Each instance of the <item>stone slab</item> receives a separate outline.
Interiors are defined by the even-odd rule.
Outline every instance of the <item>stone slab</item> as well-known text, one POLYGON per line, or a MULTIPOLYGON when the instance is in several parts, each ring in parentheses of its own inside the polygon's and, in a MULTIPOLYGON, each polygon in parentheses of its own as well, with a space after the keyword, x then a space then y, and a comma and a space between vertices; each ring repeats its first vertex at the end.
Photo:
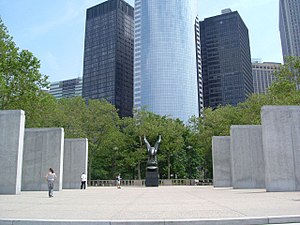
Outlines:
POLYGON ((262 135, 262 126, 258 125, 247 125, 237 126, 235 125, 231 127, 230 135, 231 133, 231 145, 230 143, 231 154, 232 184, 233 188, 265 188, 265 168, 263 148, 262 135))
POLYGON ((265 162, 266 172, 266 187, 267 191, 300 191, 300 106, 264 106, 261 112, 263 131, 263 145, 265 162))
POLYGON ((212 139, 212 151, 213 165, 213 169, 214 187, 231 187, 232 185, 231 165, 230 146, 230 137, 228 136, 214 136, 212 139))
POLYGON ((62 190, 63 170, 64 139, 64 132, 63 128, 34 128, 30 129, 25 129, 24 149, 23 158, 22 183, 21 191, 41 191, 48 190, 47 183, 45 177, 50 167, 53 169, 57 176, 54 186, 54 190, 62 190))
POLYGON ((65 139, 64 142, 64 154, 63 173, 63 189, 80 189, 81 183, 81 175, 83 172, 87 175, 88 163, 88 140, 86 139, 65 139))
POLYGON ((22 165, 23 151, 24 136, 25 122, 25 112, 21 110, 4 110, 0 112, 0 163, 1 167, 0 172, 0 194, 19 194, 21 191, 22 165))

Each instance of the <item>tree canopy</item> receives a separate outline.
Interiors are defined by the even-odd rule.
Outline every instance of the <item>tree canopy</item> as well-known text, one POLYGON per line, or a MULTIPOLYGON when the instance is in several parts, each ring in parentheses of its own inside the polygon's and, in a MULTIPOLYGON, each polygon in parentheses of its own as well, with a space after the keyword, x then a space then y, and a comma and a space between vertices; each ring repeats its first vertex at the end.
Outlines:
POLYGON ((166 116, 160 116, 145 110, 137 111, 134 117, 120 118, 117 109, 111 104, 104 100, 86 100, 80 97, 62 99, 58 100, 41 89, 48 88, 48 76, 40 74, 40 61, 27 50, 19 50, 0 18, 0 110, 13 109, 23 109, 26 114, 26 127, 63 127, 67 138, 89 138, 89 179, 114 179, 120 172, 124 179, 143 179, 145 175, 147 152, 143 139, 145 135, 152 146, 157 140, 159 135, 162 135, 162 142, 158 151, 159 174, 161 178, 212 178, 212 155, 211 144, 213 136, 226 136, 230 134, 230 125, 260 124, 261 107, 265 105, 300 105, 300 57, 289 57, 286 62, 276 74, 276 80, 268 90, 266 94, 253 94, 244 102, 239 104, 235 107, 228 105, 219 107, 215 109, 205 108, 203 118, 192 117, 187 124, 177 119, 173 119, 166 116))

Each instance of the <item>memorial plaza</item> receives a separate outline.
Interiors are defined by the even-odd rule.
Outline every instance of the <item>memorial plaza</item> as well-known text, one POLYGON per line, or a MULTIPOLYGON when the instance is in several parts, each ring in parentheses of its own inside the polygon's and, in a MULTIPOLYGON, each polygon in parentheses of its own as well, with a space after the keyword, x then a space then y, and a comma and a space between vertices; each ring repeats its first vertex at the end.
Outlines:
POLYGON ((0 195, 0 225, 28 224, 97 224, 101 225, 118 224, 155 224, 159 225, 170 224, 202 224, 296 224, 300 224, 300 192, 268 192, 264 189, 248 189, 214 188, 211 186, 162 186, 158 187, 122 187, 120 190, 115 187, 89 187, 85 190, 63 190, 54 192, 55 198, 49 198, 46 191, 23 191, 18 195, 0 195))
POLYGON ((300 106, 264 106, 261 113, 262 117, 262 125, 233 125, 230 129, 230 136, 213 137, 212 146, 214 181, 214 187, 209 186, 193 185, 192 181, 184 185, 175 185, 166 181, 159 187, 156 154, 160 138, 154 146, 147 145, 148 154, 147 171, 145 186, 125 186, 118 190, 116 186, 106 187, 89 187, 85 190, 80 190, 80 181, 78 177, 82 171, 87 175, 88 149, 88 140, 84 138, 78 139, 64 139, 64 128, 43 128, 31 129, 25 128, 25 112, 20 110, 0 112, 0 162, 1 166, 0 175, 0 225, 59 225, 70 224, 74 225, 85 224, 110 225, 119 224, 190 225, 212 225, 289 224, 300 224, 300 147, 300 106), (44 172, 53 165, 59 178, 55 180, 54 191, 55 197, 51 199, 49 181, 47 186, 44 172))

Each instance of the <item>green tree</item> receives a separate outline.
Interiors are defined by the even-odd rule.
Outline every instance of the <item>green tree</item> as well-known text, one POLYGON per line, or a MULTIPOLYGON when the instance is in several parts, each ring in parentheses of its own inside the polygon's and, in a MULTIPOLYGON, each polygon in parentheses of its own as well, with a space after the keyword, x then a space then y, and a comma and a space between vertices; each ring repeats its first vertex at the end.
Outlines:
POLYGON ((185 131, 184 124, 180 120, 176 120, 166 117, 162 117, 160 122, 161 126, 162 143, 160 149, 161 153, 160 158, 160 168, 162 172, 162 177, 171 178, 171 174, 175 174, 179 177, 182 178, 186 176, 185 169, 187 161, 186 160, 186 153, 184 147, 184 140, 183 135, 185 131))
POLYGON ((144 136, 147 136, 147 138, 151 143, 156 141, 155 139, 161 134, 160 123, 160 116, 153 113, 147 111, 143 109, 143 110, 135 112, 135 116, 132 118, 127 118, 123 119, 124 123, 123 131, 126 135, 127 139, 126 144, 127 142, 127 147, 126 162, 129 166, 134 172, 133 178, 137 177, 138 180, 144 177, 145 171, 141 168, 145 168, 147 159, 147 152, 146 147, 144 141, 144 136))
POLYGON ((196 117, 192 117, 194 118, 191 118, 187 126, 187 130, 184 136, 185 144, 186 156, 187 160, 186 167, 186 173, 188 178, 190 179, 203 178, 201 169, 202 169, 204 162, 204 158, 202 150, 203 145, 200 138, 200 134, 197 129, 194 128, 198 127, 197 122, 199 121, 196 117))
POLYGON ((20 50, 13 41, 13 39, 9 34, 7 29, 0 17, 0 110, 21 109, 25 111, 26 117, 26 127, 46 127, 51 126, 53 117, 53 112, 56 106, 55 99, 51 96, 43 91, 41 89, 48 87, 47 76, 41 74, 39 70, 40 68, 40 62, 32 53, 27 50, 20 50))
POLYGON ((58 100, 57 104, 57 108, 55 112, 55 117, 52 121, 53 126, 59 127, 63 127, 65 131, 65 137, 70 138, 87 138, 89 145, 89 179, 112 179, 119 171, 122 167, 121 162, 124 143, 124 136, 120 131, 120 120, 115 107, 111 104, 104 100, 89 100, 87 105, 85 100, 79 96, 75 98, 67 98, 58 100))
POLYGON ((300 79, 300 57, 288 57, 286 63, 286 64, 282 66, 276 74, 276 80, 269 88, 266 94, 253 94, 244 102, 235 107, 233 106, 221 106, 215 109, 206 108, 204 112, 205 118, 192 118, 189 126, 193 133, 194 139, 199 140, 200 154, 203 158, 203 165, 208 171, 208 176, 212 177, 212 159, 211 144, 213 136, 226 136, 230 135, 230 125, 237 125, 250 124, 257 125, 261 123, 261 108, 265 105, 300 105, 300 99, 299 83, 300 79))
POLYGON ((123 150, 124 142, 123 134, 120 131, 120 119, 118 115, 117 110, 113 105, 109 103, 105 100, 89 100, 87 107, 87 112, 84 117, 84 124, 83 126, 86 136, 91 144, 89 146, 89 157, 90 177, 93 177, 95 179, 111 179, 115 177, 119 171, 117 171, 121 168, 121 162, 120 157, 122 156, 119 151, 123 150))
POLYGON ((86 123, 90 122, 86 119, 88 110, 84 99, 80 97, 75 97, 73 98, 63 98, 58 100, 57 103, 56 118, 55 116, 54 126, 59 127, 63 127, 65 131, 65 137, 68 138, 86 138, 87 134, 84 128, 85 128, 85 123, 86 123))
MULTIPOLYGON (((0 20, 0 92, 0 109, 14 109, 24 107, 25 104, 30 105, 34 101, 40 97, 42 88, 46 88, 48 86, 47 77, 41 74, 39 70, 40 68, 40 62, 32 53, 27 50, 20 50, 16 46, 11 37, 8 33, 7 29, 1 19, 0 20)), ((31 108, 30 107, 26 107, 28 115, 35 109, 28 110, 31 108)))
POLYGON ((135 117, 123 119, 124 125, 122 129, 127 139, 126 143, 127 145, 126 162, 123 164, 129 165, 129 168, 134 171, 133 177, 140 179, 145 176, 145 170, 141 168, 146 168, 147 154, 146 146, 143 139, 145 135, 152 147, 158 139, 160 134, 162 137, 162 142, 158 151, 158 160, 161 178, 170 178, 171 173, 176 174, 180 177, 186 177, 186 152, 184 148, 184 137, 183 137, 185 130, 184 124, 178 120, 175 120, 164 116, 160 116, 145 110, 142 110, 135 113, 135 117))

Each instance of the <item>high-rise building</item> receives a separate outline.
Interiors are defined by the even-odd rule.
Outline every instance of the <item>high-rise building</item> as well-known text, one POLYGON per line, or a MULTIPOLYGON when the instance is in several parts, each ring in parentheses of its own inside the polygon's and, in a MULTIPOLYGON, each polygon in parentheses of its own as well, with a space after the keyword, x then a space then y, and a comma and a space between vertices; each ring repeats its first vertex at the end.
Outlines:
POLYGON ((227 8, 223 13, 223 14, 208 18, 200 22, 202 68, 202 72, 204 95, 204 106, 214 108, 220 105, 236 105, 240 102, 245 101, 248 96, 253 93, 253 85, 249 39, 248 30, 242 19, 237 11, 233 12, 227 8))
POLYGON ((195 33, 196 47, 196 51, 197 69, 197 75, 198 93, 198 101, 199 116, 203 117, 205 115, 203 114, 204 108, 203 90, 202 71, 202 66, 201 49, 200 30, 200 25, 198 17, 196 17, 195 24, 195 33))
POLYGON ((200 57, 197 58, 197 27, 195 23, 197 15, 197 6, 198 0, 179 0, 175 1, 149 0, 135 0, 135 44, 134 67, 134 105, 136 109, 145 108, 150 111, 160 115, 165 115, 180 119, 186 122, 192 115, 199 116, 199 107, 200 103, 199 98, 199 89, 202 86, 197 83, 201 76, 198 72, 201 67, 197 61, 200 57))
POLYGON ((252 71, 253 79, 254 93, 259 94, 266 93, 269 87, 275 80, 275 78, 274 73, 279 69, 281 65, 280 63, 266 62, 252 61, 252 71))
POLYGON ((108 1, 87 9, 84 54, 83 83, 83 97, 87 99, 105 99, 116 106, 121 117, 132 115, 133 105, 133 62, 134 28, 134 8, 122 0, 108 0, 108 1))
POLYGON ((280 0, 279 3, 279 26, 281 41, 283 57, 290 56, 300 56, 300 1, 298 0, 280 0))
POLYGON ((61 81, 53 82, 50 84, 50 88, 49 93, 58 99, 63 98, 67 98, 79 96, 82 96, 82 78, 78 78, 65 80, 61 81))

